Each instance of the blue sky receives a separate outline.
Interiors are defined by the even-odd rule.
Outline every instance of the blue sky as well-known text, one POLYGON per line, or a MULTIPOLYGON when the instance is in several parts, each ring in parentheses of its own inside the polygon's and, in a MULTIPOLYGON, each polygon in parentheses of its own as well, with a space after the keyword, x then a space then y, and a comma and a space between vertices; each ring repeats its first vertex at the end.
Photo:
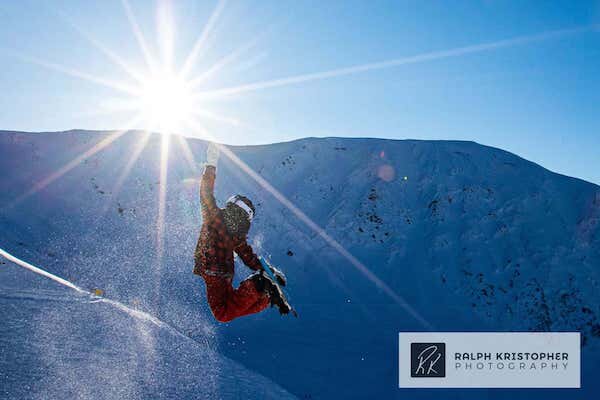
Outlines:
MULTIPOLYGON (((202 125, 219 141, 237 144, 269 143, 309 136, 332 136, 469 140, 506 149, 555 171, 600 183, 600 28, 600 1, 341 1, 232 1, 226 2, 190 75, 196 76, 232 52, 252 42, 239 56, 205 81, 199 90, 209 91, 385 61, 430 54, 419 61, 318 79, 296 81, 203 100, 202 110, 228 119, 201 118, 202 125), (448 55, 440 52, 517 38, 515 42, 448 55)), ((86 38, 85 34, 119 56, 129 67, 143 72, 144 58, 120 1, 38 1, 0 2, 0 88, 0 130, 55 131, 75 128, 114 129, 126 126, 132 117, 131 111, 109 112, 121 95, 115 90, 39 64, 59 64, 64 68, 121 82, 129 82, 133 79, 86 38)), ((211 1, 130 1, 130 6, 155 59, 161 58, 156 10, 171 10, 174 30, 173 64, 182 65, 218 3, 211 1)), ((197 135, 184 129, 179 133, 197 135)))

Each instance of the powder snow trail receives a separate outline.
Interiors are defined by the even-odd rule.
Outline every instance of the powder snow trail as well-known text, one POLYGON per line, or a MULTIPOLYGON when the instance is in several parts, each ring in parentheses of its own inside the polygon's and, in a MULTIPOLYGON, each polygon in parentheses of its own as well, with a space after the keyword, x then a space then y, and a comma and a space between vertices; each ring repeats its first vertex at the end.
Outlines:
POLYGON ((136 399, 155 398, 171 400, 185 398, 228 399, 276 399, 297 398, 271 380, 244 367, 218 352, 209 343, 196 340, 185 335, 172 326, 147 313, 133 309, 119 302, 97 296, 58 276, 37 267, 1 249, 0 260, 7 259, 10 266, 0 267, 0 307, 3 311, 3 322, 0 329, 0 398, 29 398, 33 399, 68 398, 103 400, 118 398, 136 399), (53 281, 74 291, 61 289, 45 279, 53 281))
POLYGON ((12 262, 37 274, 46 277, 74 290, 81 293, 85 293, 87 292, 72 283, 66 280, 48 272, 32 265, 14 256, 4 250, 0 248, 0 255, 12 262))
POLYGON ((62 285, 72 289, 79 293, 86 294, 92 297, 97 301, 106 303, 123 311, 133 317, 150 322, 159 327, 168 329, 177 335, 193 341, 193 339, 182 333, 174 327, 147 313, 142 311, 133 309, 120 302, 95 295, 77 286, 69 281, 35 266, 25 261, 20 259, 0 248, 0 255, 13 263, 44 277, 48 278, 62 285))

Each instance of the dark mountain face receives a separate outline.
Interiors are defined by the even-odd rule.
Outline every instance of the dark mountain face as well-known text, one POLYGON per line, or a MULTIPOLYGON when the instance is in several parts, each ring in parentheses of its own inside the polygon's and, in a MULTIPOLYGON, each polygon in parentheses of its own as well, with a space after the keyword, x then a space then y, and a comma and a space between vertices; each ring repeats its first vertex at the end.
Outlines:
MULTIPOLYGON (((223 154, 218 167, 216 194, 221 203, 236 192, 250 197, 257 211, 248 236, 257 253, 268 257, 288 275, 290 298, 301 314, 298 320, 280 318, 274 310, 221 326, 213 321, 205 301, 202 280, 192 274, 193 251, 201 222, 198 198, 198 180, 205 158, 206 142, 188 139, 190 153, 184 151, 177 136, 170 139, 167 180, 160 178, 162 140, 154 134, 133 162, 143 133, 127 133, 95 153, 89 149, 106 143, 106 134, 83 132, 35 134, 0 133, 0 219, 2 247, 86 288, 102 287, 107 296, 145 310, 199 339, 209 336, 217 339, 223 352, 272 379, 299 397, 356 397, 377 394, 387 397, 404 393, 397 389, 397 333, 401 330, 487 330, 582 331, 584 339, 584 380, 598 372, 600 255, 600 187, 586 182, 555 174, 507 152, 469 142, 356 139, 308 139, 273 145, 229 148, 253 171, 253 175, 223 154), (158 211, 162 192, 166 200, 164 213, 158 211), (366 380, 380 383, 376 388, 363 385, 366 380)), ((242 278, 247 270, 240 264, 236 272, 242 278)), ((581 397, 597 384, 590 380, 581 397)), ((467 392, 464 397, 477 398, 478 392, 467 392)))

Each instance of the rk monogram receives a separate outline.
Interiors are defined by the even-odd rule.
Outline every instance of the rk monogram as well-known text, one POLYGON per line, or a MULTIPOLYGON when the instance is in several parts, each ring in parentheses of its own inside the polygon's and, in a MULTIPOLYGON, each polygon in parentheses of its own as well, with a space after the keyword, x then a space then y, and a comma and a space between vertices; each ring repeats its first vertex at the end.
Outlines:
POLYGON ((435 377, 433 378, 445 377, 445 343, 411 343, 411 377, 435 377))

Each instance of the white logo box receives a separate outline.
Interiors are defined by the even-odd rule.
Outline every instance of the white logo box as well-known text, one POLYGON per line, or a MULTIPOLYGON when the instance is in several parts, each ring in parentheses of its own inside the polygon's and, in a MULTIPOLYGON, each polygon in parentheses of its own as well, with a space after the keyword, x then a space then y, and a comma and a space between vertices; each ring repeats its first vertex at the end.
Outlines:
POLYGON ((399 332, 399 387, 405 388, 581 388, 580 368, 581 364, 579 332, 399 332), (411 354, 411 346, 415 343, 412 347, 415 354, 411 354), (444 360, 445 372, 441 364, 444 360))

